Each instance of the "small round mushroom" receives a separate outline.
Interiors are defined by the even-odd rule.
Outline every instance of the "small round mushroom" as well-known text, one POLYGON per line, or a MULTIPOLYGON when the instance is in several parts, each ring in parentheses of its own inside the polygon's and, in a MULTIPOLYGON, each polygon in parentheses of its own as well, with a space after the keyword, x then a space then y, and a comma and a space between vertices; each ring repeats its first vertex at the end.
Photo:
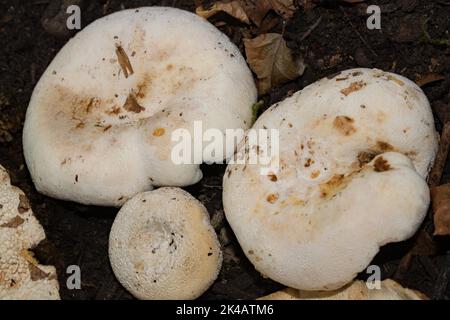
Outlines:
POLYGON ((345 286, 337 290, 331 291, 303 291, 290 288, 284 289, 260 298, 257 300, 429 300, 426 296, 420 292, 403 287, 392 279, 387 279, 380 282, 381 288, 379 289, 369 289, 364 281, 356 280, 345 286))
POLYGON ((11 185, 9 176, 4 168, 0 165, 0 300, 60 300, 59 287, 56 274, 56 269, 52 266, 46 266, 40 265, 29 250, 39 244, 45 237, 44 229, 34 216, 27 198, 21 190, 11 185))
POLYGON ((222 255, 219 242, 214 230, 209 221, 209 215, 205 207, 188 193, 178 188, 161 188, 156 190, 138 194, 126 203, 118 213, 111 230, 109 244, 109 255, 112 268, 117 278, 126 289, 137 298, 153 300, 184 299, 195 299, 204 293, 218 276, 222 262, 222 255))
MULTIPOLYGON (((121 11, 99 19, 82 30, 62 48, 46 70, 34 90, 27 112, 23 135, 24 153, 29 170, 38 191, 52 197, 87 204, 119 206, 138 192, 150 190, 155 186, 186 186, 197 182, 203 177, 198 163, 178 164, 171 160, 171 151, 178 142, 171 139, 175 129, 187 129, 193 137, 193 121, 202 121, 203 132, 212 127, 221 130, 239 128, 246 129, 251 125, 252 106, 256 101, 256 89, 252 75, 237 47, 222 33, 203 18, 183 10, 160 7, 145 7, 121 11)), ((210 155, 202 156, 202 148, 192 148, 192 157, 208 162, 216 159, 210 155)), ((235 151, 227 150, 229 157, 235 151)))
MULTIPOLYGON (((413 235, 425 216, 429 203, 429 191, 425 180, 437 149, 437 136, 429 103, 419 87, 404 77, 374 69, 351 69, 321 80, 303 89, 284 101, 269 108, 255 123, 254 129, 279 129, 279 154, 271 155, 270 141, 259 141, 258 146, 280 167, 267 175, 261 175, 262 164, 254 165, 234 164, 229 166, 224 176, 223 200, 226 217, 246 255, 260 273, 287 286, 303 290, 334 290, 349 282, 366 267, 384 244, 405 240, 413 235)), ((237 156, 242 159, 248 147, 243 145, 237 156)))

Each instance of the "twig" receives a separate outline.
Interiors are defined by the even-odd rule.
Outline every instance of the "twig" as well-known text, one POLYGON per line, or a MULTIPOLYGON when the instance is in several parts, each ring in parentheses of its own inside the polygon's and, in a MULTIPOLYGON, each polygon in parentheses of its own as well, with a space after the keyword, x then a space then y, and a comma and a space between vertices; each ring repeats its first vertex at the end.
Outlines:
POLYGON ((434 187, 439 185, 443 172, 448 155, 450 147, 450 121, 446 121, 444 124, 443 129, 441 134, 439 148, 435 160, 434 164, 429 176, 429 181, 428 183, 430 187, 434 187))
POLYGON ((300 41, 302 41, 310 35, 315 28, 317 28, 317 27, 320 23, 322 19, 322 14, 313 25, 304 33, 300 39, 300 41))
POLYGON ((344 20, 351 26, 354 31, 358 36, 363 43, 372 54, 376 57, 378 57, 377 53, 373 50, 367 42, 362 36, 349 19, 347 14, 341 5, 339 7, 341 11, 344 15, 344 20))
POLYGON ((110 4, 110 0, 107 0, 103 5, 102 11, 103 15, 106 15, 108 12, 110 4))
POLYGON ((214 185, 202 184, 203 187, 210 188, 220 188, 223 186, 219 185, 214 185))
POLYGON ((30 73, 31 83, 34 84, 36 83, 36 64, 34 63, 33 62, 30 66, 30 73))

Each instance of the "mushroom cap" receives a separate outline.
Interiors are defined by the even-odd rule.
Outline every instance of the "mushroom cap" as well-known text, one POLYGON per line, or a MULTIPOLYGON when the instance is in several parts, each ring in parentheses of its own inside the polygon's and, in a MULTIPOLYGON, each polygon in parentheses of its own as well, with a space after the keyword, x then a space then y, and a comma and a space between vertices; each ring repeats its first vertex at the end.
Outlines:
POLYGON ((45 234, 42 227, 34 216, 27 199, 24 193, 19 189, 11 185, 9 176, 4 168, 0 165, 0 300, 55 300, 59 299, 59 287, 56 275, 56 269, 52 266, 44 266, 39 264, 28 250, 34 247, 40 242, 45 239, 45 234))
MULTIPOLYGON (((262 164, 233 164, 228 167, 224 177, 223 203, 226 216, 244 252, 260 273, 287 286, 304 290, 333 290, 346 284, 368 265, 381 246, 387 243, 405 240, 414 234, 424 217, 429 204, 429 191, 425 179, 436 151, 437 143, 431 110, 426 98, 417 86, 405 78, 378 70, 352 69, 330 79, 322 79, 267 110, 255 123, 253 129, 279 129, 279 155, 270 155, 279 162, 279 170, 268 175, 261 175, 262 164), (344 88, 355 87, 352 83, 361 81, 361 89, 348 93, 344 88)), ((238 159, 247 148, 243 145, 238 154, 238 159)), ((258 141, 262 151, 266 141, 258 141)))
POLYGON ((369 289, 365 283, 360 280, 356 280, 345 286, 337 290, 331 291, 303 291, 290 288, 284 289, 257 299, 260 300, 427 300, 428 298, 423 294, 417 291, 402 287, 402 286, 393 280, 387 279, 380 282, 381 288, 379 289, 369 289))
POLYGON ((109 244, 109 255, 112 268, 117 278, 126 289, 137 298, 153 300, 184 299, 195 299, 205 292, 218 276, 222 262, 222 255, 219 242, 209 220, 209 215, 205 207, 188 193, 178 188, 161 188, 156 190, 138 194, 126 203, 118 213, 111 230, 109 244))
MULTIPOLYGON (((226 128, 247 128, 251 125, 252 107, 257 95, 252 75, 238 49, 225 35, 204 19, 186 11, 161 7, 145 7, 121 11, 97 20, 82 30, 61 49, 43 75, 34 90, 27 112, 23 135, 25 158, 37 190, 52 197, 88 204, 119 206, 138 192, 150 190, 155 186, 186 186, 197 182, 203 176, 198 164, 175 164, 171 159, 172 148, 177 142, 171 142, 171 134, 175 129, 184 128, 192 133, 193 121, 202 120, 203 129, 216 128, 224 132, 226 128)), ((192 152, 202 155, 201 148, 192 152)))

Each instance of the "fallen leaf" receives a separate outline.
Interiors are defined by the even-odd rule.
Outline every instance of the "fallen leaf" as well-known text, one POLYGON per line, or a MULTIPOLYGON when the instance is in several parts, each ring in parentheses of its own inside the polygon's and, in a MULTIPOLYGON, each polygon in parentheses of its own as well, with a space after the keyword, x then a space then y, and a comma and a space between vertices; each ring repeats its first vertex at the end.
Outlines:
POLYGON ((444 235, 450 235, 450 184, 443 185, 431 188, 432 206, 434 213, 434 222, 435 230, 434 234, 443 236, 444 235))
POLYGON ((202 6, 196 7, 196 14, 206 19, 210 18, 220 12, 224 12, 235 18, 243 23, 250 24, 250 21, 242 4, 241 0, 234 0, 230 1, 219 1, 215 3, 210 7, 206 9, 202 6))
POLYGON ((438 246, 426 231, 422 227, 415 236, 414 245, 400 261, 394 277, 398 279, 403 279, 411 265, 412 260, 414 256, 432 256, 438 254, 438 246))
POLYGON ((32 263, 28 263, 29 273, 30 271, 30 277, 32 281, 38 281, 44 279, 46 279, 49 275, 49 274, 45 272, 32 263))
POLYGON ((301 7, 302 7, 304 11, 307 11, 312 9, 317 5, 314 2, 314 0, 299 0, 298 2, 301 7))
POLYGON ((439 186, 442 177, 450 148, 450 122, 447 118, 444 124, 440 137, 440 141, 438 150, 435 157, 434 163, 429 175, 428 180, 428 184, 430 188, 439 186))
POLYGON ((273 33, 268 33, 259 36, 253 39, 248 39, 244 40, 245 49, 249 66, 257 76, 258 90, 260 94, 265 94, 269 92, 271 88, 282 84, 288 81, 295 79, 304 72, 305 66, 302 59, 295 59, 292 54, 281 34, 273 33))
POLYGON ((207 19, 215 15, 220 12, 224 12, 249 25, 251 21, 259 27, 264 18, 270 10, 274 11, 284 19, 287 20, 291 18, 297 9, 294 0, 223 0, 221 1, 216 1, 213 5, 206 9, 202 6, 197 7, 196 12, 198 15, 207 19))
POLYGON ((445 78, 443 75, 436 73, 428 73, 424 75, 420 75, 417 77, 415 83, 421 87, 433 82, 434 82, 446 79, 445 78))
POLYGON ((274 11, 284 19, 289 20, 294 14, 297 8, 293 0, 241 0, 243 3, 246 10, 247 14, 254 23, 259 26, 264 18, 270 10, 274 11))
POLYGON ((433 239, 425 230, 421 229, 418 233, 415 244, 414 245, 411 249, 411 254, 418 256, 432 256, 437 254, 438 252, 438 247, 436 243, 435 243, 433 239))

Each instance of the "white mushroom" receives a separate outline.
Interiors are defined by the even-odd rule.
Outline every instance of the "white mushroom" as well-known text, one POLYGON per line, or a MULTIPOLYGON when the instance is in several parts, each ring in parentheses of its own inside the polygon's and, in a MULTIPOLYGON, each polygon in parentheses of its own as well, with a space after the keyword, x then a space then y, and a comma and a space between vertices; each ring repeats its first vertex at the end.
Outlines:
MULTIPOLYGON (((252 105, 256 100, 256 90, 251 73, 237 47, 223 34, 207 21, 196 15, 179 9, 159 7, 147 7, 118 12, 93 22, 67 43, 50 64, 34 90, 27 112, 23 136, 25 158, 37 190, 52 197, 88 204, 119 206, 138 192, 150 190, 155 186, 186 186, 197 182, 203 177, 198 164, 176 164, 171 159, 171 149, 177 143, 170 140, 174 129, 186 128, 192 134, 193 121, 200 120, 204 130, 216 128, 224 132, 226 128, 247 128, 251 125, 252 105)), ((196 148, 191 156, 202 157, 202 148, 196 148)), ((208 155, 202 160, 211 161, 208 155)), ((235 151, 227 150, 229 156, 235 151)))
POLYGON ((288 288, 279 291, 260 298, 257 300, 427 300, 428 298, 423 294, 417 291, 402 287, 402 286, 393 280, 387 279, 380 282, 381 289, 369 289, 364 281, 356 280, 340 289, 332 291, 304 291, 288 288))
POLYGON ((217 237, 209 221, 209 215, 205 207, 188 193, 178 188, 162 188, 152 191, 138 194, 124 205, 116 217, 110 234, 109 253, 111 265, 117 278, 126 289, 136 297, 140 299, 195 299, 205 292, 218 276, 222 262, 222 255, 217 237))
POLYGON ((42 227, 34 216, 27 199, 23 192, 10 184, 10 179, 5 169, 0 165, 0 300, 6 299, 9 300, 38 300, 43 299, 48 300, 59 299, 59 288, 55 268, 51 266, 44 266, 39 264, 33 256, 29 249, 34 247, 46 237, 42 227))
MULTIPOLYGON (((287 286, 304 290, 333 290, 346 284, 368 265, 381 246, 387 243, 405 240, 414 234, 424 217, 429 204, 429 191, 425 180, 437 148, 437 137, 429 104, 421 89, 406 78, 374 69, 351 69, 329 78, 320 80, 266 111, 254 125, 254 129, 279 129, 279 155, 271 155, 279 164, 279 171, 261 175, 262 165, 231 164, 225 173, 223 198, 226 217, 244 251, 259 272, 287 286)), ((244 145, 239 154, 246 150, 244 145)), ((270 155, 270 148, 264 152, 270 155)), ((267 141, 259 141, 260 146, 267 141)))

